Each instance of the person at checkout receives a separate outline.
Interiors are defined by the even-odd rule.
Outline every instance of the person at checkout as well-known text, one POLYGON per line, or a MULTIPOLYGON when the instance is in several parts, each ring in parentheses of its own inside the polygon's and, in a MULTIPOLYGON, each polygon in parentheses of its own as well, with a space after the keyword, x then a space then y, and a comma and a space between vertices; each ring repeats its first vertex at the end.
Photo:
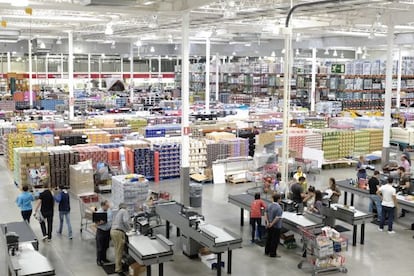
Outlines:
POLYGON ((127 205, 122 202, 119 206, 119 210, 113 220, 110 234, 114 245, 115 253, 115 273, 118 273, 119 275, 123 275, 122 263, 122 259, 127 238, 126 233, 131 229, 129 224, 130 220, 130 215, 126 209, 127 205))
POLYGON ((294 183, 291 187, 291 191, 292 195, 291 199, 294 201, 297 209, 298 214, 302 213, 303 211, 304 206, 303 205, 303 200, 305 199, 306 195, 303 189, 302 183, 305 181, 305 177, 301 176, 300 178, 299 176, 299 182, 294 183))
POLYGON ((96 238, 97 263, 98 266, 102 266, 106 263, 110 263, 106 256, 107 250, 109 248, 110 238, 110 232, 112 224, 112 218, 113 214, 108 200, 105 200, 100 203, 101 206, 98 212, 107 214, 107 220, 103 222, 103 220, 96 222, 97 227, 96 238))
POLYGON ((307 186, 306 175, 303 171, 302 166, 298 166, 297 169, 297 171, 293 176, 294 179, 301 184, 303 191, 307 191, 307 186), (302 181, 301 181, 300 177, 303 177, 302 181))

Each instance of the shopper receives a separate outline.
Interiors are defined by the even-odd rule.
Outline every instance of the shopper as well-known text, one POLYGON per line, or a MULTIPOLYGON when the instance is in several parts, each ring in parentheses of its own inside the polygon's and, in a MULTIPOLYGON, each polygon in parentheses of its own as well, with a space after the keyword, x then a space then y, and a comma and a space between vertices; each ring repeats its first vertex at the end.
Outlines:
POLYGON ((382 196, 382 214, 381 216, 380 227, 377 229, 382 232, 384 227, 385 222, 385 218, 389 219, 388 220, 388 233, 390 234, 394 234, 393 227, 394 215, 395 209, 397 206, 396 190, 395 189, 392 185, 393 181, 394 180, 390 177, 385 185, 382 186, 378 189, 377 194, 382 196))
POLYGON ((265 215, 265 219, 267 231, 267 239, 265 249, 265 254, 271 257, 282 257, 277 254, 277 249, 280 242, 280 237, 282 225, 282 219, 283 211, 280 205, 281 198, 279 194, 274 194, 272 197, 273 201, 267 208, 265 215))
POLYGON ((21 209, 21 213, 23 220, 30 224, 30 218, 32 214, 32 203, 34 200, 32 193, 28 192, 28 187, 29 186, 25 185, 22 187, 22 191, 16 199, 16 203, 19 208, 21 209))
POLYGON ((336 187, 336 182, 335 178, 332 178, 332 176, 329 180, 329 189, 331 194, 330 199, 331 203, 333 203, 335 204, 339 202, 339 197, 341 196, 341 192, 337 186, 336 187))
POLYGON ((407 171, 407 173, 411 171, 411 166, 409 161, 408 160, 406 155, 401 155, 400 159, 401 163, 400 161, 400 167, 404 167, 405 171, 406 173, 407 171))
POLYGON ((298 166, 297 169, 296 173, 293 176, 293 177, 297 182, 301 182, 302 187, 303 191, 306 191, 307 189, 306 174, 303 172, 302 167, 303 166, 298 166), (303 177, 303 181, 300 181, 300 178, 303 177))
POLYGON ((357 164, 356 171, 357 169, 357 180, 362 179, 366 179, 367 177, 367 173, 366 168, 367 170, 367 165, 368 165, 366 160, 364 156, 361 155, 357 164))
POLYGON ((122 274, 122 260, 126 239, 126 234, 130 229, 129 220, 130 222, 130 217, 125 204, 121 203, 119 206, 119 210, 114 218, 112 223, 110 235, 114 245, 115 253, 115 272, 122 274))
POLYGON ((54 208, 54 199, 53 194, 50 188, 50 187, 46 189, 41 193, 40 193, 37 205, 35 211, 37 213, 40 207, 40 212, 42 216, 42 219, 40 220, 40 224, 42 232, 43 235, 42 240, 46 240, 51 241, 52 237, 53 222, 54 208), (47 223, 47 230, 46 227, 46 221, 47 223))
POLYGON ((407 146, 404 150, 402 154, 403 155, 405 156, 411 167, 411 157, 410 152, 414 151, 413 150, 411 146, 409 145, 407 145, 407 146))
POLYGON ((320 190, 316 190, 315 193, 315 200, 314 204, 310 207, 310 211, 317 214, 321 214, 323 205, 323 201, 322 203, 323 197, 322 192, 320 190))
POLYGON ((251 204, 250 219, 250 223, 252 227, 252 238, 251 240, 252 244, 255 240, 256 226, 257 225, 259 239, 260 241, 262 237, 261 228, 261 224, 262 210, 265 210, 266 206, 264 202, 262 201, 260 197, 260 193, 256 193, 254 197, 255 199, 251 204))
POLYGON ((311 186, 308 189, 307 193, 303 201, 306 205, 308 207, 310 207, 314 205, 315 199, 315 187, 311 186))
POLYGON ((291 187, 292 198, 291 198, 294 202, 296 206, 297 210, 298 213, 302 213, 304 207, 303 206, 303 200, 305 199, 306 195, 304 192, 302 183, 306 180, 305 179, 303 176, 299 178, 299 182, 293 184, 291 187))
POLYGON ((379 179, 380 173, 377 169, 374 173, 373 177, 370 178, 368 182, 370 197, 371 200, 369 204, 369 212, 372 213, 373 211, 373 205, 375 204, 377 212, 377 219, 379 223, 381 221, 382 213, 381 199, 377 192, 380 185, 379 179))
POLYGON ((68 238, 72 240, 72 228, 70 218, 70 197, 67 191, 64 187, 59 187, 59 193, 55 196, 55 200, 58 204, 59 214, 59 227, 57 233, 57 234, 61 235, 62 233, 64 220, 66 220, 66 222, 68 229, 68 238))
POLYGON ((276 175, 276 179, 274 184, 273 191, 274 193, 278 193, 280 194, 282 199, 285 198, 286 194, 286 185, 282 179, 282 176, 280 172, 279 171, 276 175))
MULTIPOLYGON (((404 167, 400 166, 398 169, 398 173, 399 179, 398 189, 404 194, 411 194, 413 191, 413 185, 411 185, 411 177, 410 173, 406 171, 404 167)), ((405 214, 408 212, 404 209, 402 209, 402 214, 401 212, 400 218, 405 217, 405 214)))
POLYGON ((100 267, 105 263, 109 263, 109 262, 106 256, 107 250, 109 248, 110 236, 110 232, 112 224, 112 210, 110 209, 110 205, 108 200, 101 201, 101 208, 97 212, 107 212, 107 222, 103 221, 97 222, 96 242, 97 258, 97 263, 100 267))

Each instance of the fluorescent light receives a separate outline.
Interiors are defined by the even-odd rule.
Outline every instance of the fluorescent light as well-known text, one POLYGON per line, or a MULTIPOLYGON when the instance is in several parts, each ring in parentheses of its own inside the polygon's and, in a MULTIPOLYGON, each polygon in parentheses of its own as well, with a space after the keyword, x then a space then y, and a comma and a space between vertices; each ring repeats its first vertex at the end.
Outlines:
POLYGON ((137 47, 141 47, 142 46, 142 42, 139 38, 135 43, 135 44, 137 47))
POLYGON ((335 57, 339 56, 338 55, 337 50, 334 50, 333 55, 335 57))
POLYGON ((148 5, 154 4, 156 2, 154 1, 147 1, 142 4, 147 6, 148 5))
POLYGON ((111 49, 115 49, 116 47, 115 41, 114 40, 111 44, 111 48, 110 46, 111 49))
POLYGON ((344 56, 344 53, 342 51, 340 56, 343 60, 344 56))
POLYGON ((284 48, 281 50, 282 55, 283 54, 285 54, 285 52, 286 52, 284 48))
POLYGON ((300 54, 299 49, 296 49, 295 55, 298 56, 300 54))
POLYGON ((360 47, 358 47, 356 51, 356 54, 362 54, 363 52, 362 53, 362 48, 360 47))
POLYGON ((0 43, 16 43, 19 41, 16 39, 9 39, 11 40, 7 39, 0 39, 0 43))
POLYGON ((245 45, 246 47, 250 47, 251 45, 251 43, 246 43, 245 45))
POLYGON ((324 53, 325 55, 329 55, 329 50, 327 48, 324 53))
POLYGON ((234 52, 233 50, 232 56, 235 56, 236 54, 235 50, 234 52))
POLYGON ((3 15, 2 18, 6 20, 7 19, 28 19, 39 20, 43 20, 47 19, 49 21, 53 21, 68 22, 66 21, 75 22, 103 22, 106 20, 98 18, 94 17, 94 18, 90 17, 72 16, 55 16, 47 14, 43 14, 41 15, 3 15))
POLYGON ((105 54, 103 52, 101 55, 101 58, 105 58, 105 54))
POLYGON ((271 53, 271 57, 276 57, 275 51, 272 51, 271 53))
POLYGON ((45 49, 46 47, 45 43, 42 41, 41 41, 39 45, 40 49, 45 49))
POLYGON ((113 31, 111 23, 110 25, 109 23, 106 27, 105 31, 105 35, 113 35, 113 31))
POLYGON ((150 51, 151 53, 155 52, 155 48, 152 46, 151 45, 150 51))
POLYGON ((10 4, 15 7, 27 7, 29 4, 28 0, 12 0, 10 4))
POLYGON ((59 37, 56 42, 57 45, 61 45, 62 44, 61 37, 59 37))

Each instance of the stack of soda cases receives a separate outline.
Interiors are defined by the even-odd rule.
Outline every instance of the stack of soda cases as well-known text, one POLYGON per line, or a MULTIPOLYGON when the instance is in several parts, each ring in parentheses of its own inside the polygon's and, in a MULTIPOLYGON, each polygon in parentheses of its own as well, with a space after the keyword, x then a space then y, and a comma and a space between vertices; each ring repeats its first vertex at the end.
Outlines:
POLYGON ((178 143, 167 143, 163 144, 153 144, 153 150, 159 152, 159 175, 160 179, 164 179, 176 177, 180 176, 180 159, 181 145, 178 143))
POLYGON ((63 136, 62 134, 61 140, 62 140, 64 145, 74 145, 83 144, 87 144, 87 136, 82 134, 64 134, 63 136))
POLYGON ((54 147, 49 149, 50 176, 50 183, 52 188, 54 188, 62 186, 66 188, 70 188, 69 170, 70 166, 78 163, 79 157, 78 153, 73 150, 67 146, 62 146, 60 147, 54 147))
POLYGON ((154 177, 154 151, 144 148, 136 148, 138 149, 134 149, 134 172, 138 174, 144 175, 147 179, 153 179, 154 177))
MULTIPOLYGON (((140 175, 133 175, 132 178, 127 179, 125 175, 118 175, 112 177, 112 201, 114 206, 119 206, 120 202, 126 204, 127 208, 126 208, 131 216, 140 209, 147 199, 149 191, 149 186, 147 181, 139 181, 140 175)), ((128 177, 131 177, 129 174, 128 177)))

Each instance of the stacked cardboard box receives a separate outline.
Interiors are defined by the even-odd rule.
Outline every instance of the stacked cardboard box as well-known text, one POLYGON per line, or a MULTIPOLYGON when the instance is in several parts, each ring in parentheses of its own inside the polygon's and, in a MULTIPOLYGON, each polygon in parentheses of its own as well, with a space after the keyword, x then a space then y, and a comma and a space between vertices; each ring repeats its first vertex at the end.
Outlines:
POLYGON ((48 148, 49 153, 50 173, 50 181, 51 187, 55 188, 60 186, 64 186, 66 188, 70 188, 70 179, 69 177, 70 173, 69 169, 71 165, 77 164, 79 160, 79 156, 77 152, 73 150, 70 146, 61 146, 59 147, 54 147, 48 148))
POLYGON ((140 210, 147 199, 149 192, 149 187, 148 182, 143 175, 132 174, 134 175, 118 175, 112 177, 112 201, 114 206, 118 206, 121 202, 127 205, 127 209, 131 216, 136 212, 140 210))
POLYGON ((357 130, 359 131, 355 131, 355 141, 354 152, 354 156, 364 155, 368 153, 369 153, 370 145, 370 135, 368 131, 364 130, 357 130))
POLYGON ((339 144, 340 132, 336 130, 328 129, 324 130, 321 130, 320 133, 322 134, 323 140, 322 148, 324 152, 324 159, 329 160, 335 160, 339 158, 339 144))
POLYGON ((8 161, 9 169, 13 170, 14 168, 14 154, 13 150, 14 148, 27 147, 33 147, 34 143, 34 137, 32 134, 26 133, 11 133, 7 135, 6 134, 7 144, 6 158, 8 161))
POLYGON ((204 139, 191 139, 190 142, 190 157, 189 155, 190 163, 190 173, 199 173, 201 169, 205 169, 207 166, 207 145, 204 139))
POLYGON ((132 119, 128 120, 128 124, 131 128, 132 132, 137 132, 142 128, 146 126, 147 126, 147 120, 142 118, 137 118, 139 119, 132 119))
POLYGON ((224 143, 228 145, 228 157, 239 157, 248 156, 249 154, 249 144, 248 139, 240 138, 235 138, 233 139, 224 139, 220 140, 220 143, 224 143))
POLYGON ((85 193, 90 193, 94 191, 94 171, 92 167, 92 163, 89 161, 81 162, 77 164, 69 166, 70 190, 72 194, 77 195, 85 193))
POLYGON ((210 168, 212 167, 212 163, 217 160, 222 159, 228 158, 229 146, 228 144, 224 143, 218 143, 214 141, 210 140, 206 140, 207 144, 207 167, 210 168))
POLYGON ((322 139, 322 135, 319 133, 310 133, 306 135, 305 140, 305 147, 311 148, 319 150, 322 150, 322 144, 323 140, 322 139))
POLYGON ((14 148, 14 179, 15 183, 21 187, 27 185, 30 187, 48 187, 50 179, 49 170, 49 153, 45 149, 39 148, 14 148))
POLYGON ((340 132, 339 143, 338 148, 339 146, 339 156, 340 158, 353 156, 353 154, 355 143, 355 137, 354 133, 356 133, 352 130, 344 130, 340 132))
POLYGON ((153 151, 148 148, 138 148, 134 150, 134 172, 138 174, 143 175, 147 178, 149 179, 153 179, 154 177, 154 151, 153 151))
POLYGON ((217 142, 221 140, 230 139, 235 139, 236 137, 236 135, 232 133, 226 132, 212 132, 207 134, 206 133, 206 138, 210 140, 212 140, 217 142))
POLYGON ((37 123, 35 123, 21 122, 16 124, 17 131, 20 133, 25 133, 29 131, 30 130, 38 130, 39 127, 37 123))
POLYGON ((79 154, 79 161, 83 161, 92 160, 92 164, 94 169, 96 169, 96 165, 101 162, 103 163, 107 163, 108 159, 108 157, 107 152, 103 149, 97 146, 91 146, 87 145, 83 146, 82 145, 80 146, 74 146, 73 149, 77 151, 79 154))
POLYGON ((86 136, 87 134, 88 140, 88 142, 91 144, 96 144, 109 143, 111 142, 110 138, 110 134, 108 132, 99 130, 101 131, 95 131, 91 132, 87 131, 84 132, 86 136))
POLYGON ((382 150, 383 142, 383 130, 381 129, 368 129, 368 130, 370 137, 369 152, 372 153, 372 152, 382 150))
POLYGON ((0 146, 0 154, 5 154, 5 153, 7 150, 7 134, 14 133, 18 130, 16 128, 13 124, 6 122, 2 122, 4 123, 0 123, 0 139, 1 137, 0 146))

